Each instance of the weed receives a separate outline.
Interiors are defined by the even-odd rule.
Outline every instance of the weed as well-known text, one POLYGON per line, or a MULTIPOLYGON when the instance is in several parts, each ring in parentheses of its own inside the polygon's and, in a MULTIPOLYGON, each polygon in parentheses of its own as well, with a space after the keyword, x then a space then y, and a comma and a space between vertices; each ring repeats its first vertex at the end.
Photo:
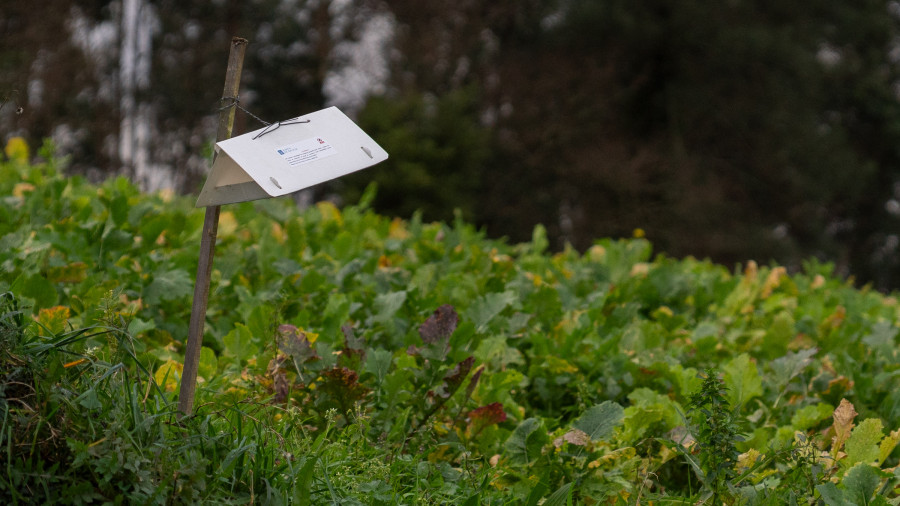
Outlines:
POLYGON ((702 376, 702 382, 699 389, 691 395, 688 404, 693 421, 694 435, 699 455, 699 467, 702 472, 701 478, 705 491, 703 497, 710 500, 710 504, 721 504, 722 500, 733 496, 731 484, 736 475, 736 469, 739 453, 737 443, 743 441, 736 421, 737 417, 727 398, 727 389, 715 370, 708 368, 702 376))

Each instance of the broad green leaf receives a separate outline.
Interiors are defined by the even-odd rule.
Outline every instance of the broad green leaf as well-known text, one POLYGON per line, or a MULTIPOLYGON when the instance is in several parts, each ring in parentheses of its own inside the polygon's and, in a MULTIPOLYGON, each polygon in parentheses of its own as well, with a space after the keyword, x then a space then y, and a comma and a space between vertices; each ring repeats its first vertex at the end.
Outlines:
POLYGON ((102 246, 104 251, 111 251, 122 250, 134 243, 133 235, 121 229, 116 228, 112 222, 109 222, 102 236, 102 246))
POLYGON ((658 411, 661 415, 660 419, 664 421, 669 427, 673 428, 679 425, 684 421, 681 415, 683 410, 677 402, 672 400, 668 395, 646 388, 637 388, 627 395, 632 407, 638 407, 645 411, 651 410, 658 411))
POLYGON ((528 418, 519 425, 508 438, 504 446, 507 456, 511 462, 521 464, 529 464, 540 457, 542 448, 549 438, 541 420, 537 418, 528 418))
POLYGON ((622 423, 624 416, 624 409, 618 404, 611 401, 606 401, 587 410, 572 424, 573 427, 586 433, 592 441, 598 441, 606 439, 613 433, 614 429, 622 423))
POLYGON ((480 297, 473 302, 466 314, 469 319, 473 322, 479 332, 485 331, 488 323, 498 315, 506 308, 514 304, 518 299, 515 292, 509 291, 504 292, 493 292, 480 297))
POLYGON ((246 322, 247 327, 252 335, 261 338, 265 338, 274 334, 276 321, 275 314, 275 308, 271 305, 261 304, 255 306, 251 311, 246 322))
POLYGON ((563 485, 549 496, 542 505, 545 506, 565 506, 568 504, 572 504, 572 495, 574 491, 573 483, 570 482, 563 485))
POLYGON ((350 317, 351 300, 346 294, 340 293, 335 293, 329 297, 323 313, 323 326, 326 328, 338 328, 346 322, 350 317))
POLYGON ((479 394, 479 401, 486 404, 494 402, 501 402, 504 406, 515 405, 511 391, 520 387, 528 381, 523 373, 515 369, 507 369, 507 370, 490 373, 485 375, 486 377, 481 379, 478 390, 479 394))
POLYGON ((235 323, 234 327, 223 339, 224 351, 226 355, 244 361, 253 356, 257 350, 252 343, 252 335, 247 326, 241 323, 235 323))
POLYGON ((844 477, 842 483, 845 488, 845 496, 847 500, 854 504, 861 505, 869 504, 872 496, 875 492, 881 480, 880 474, 878 470, 870 465, 860 462, 849 470, 844 477))
POLYGON ((762 384, 756 365, 747 353, 743 353, 730 361, 723 367, 725 384, 728 389, 727 394, 728 399, 732 406, 736 407, 744 404, 751 399, 763 393, 762 384))
POLYGON ((375 314, 374 321, 384 323, 389 322, 403 305, 407 297, 407 292, 403 291, 396 291, 377 295, 374 300, 374 304, 375 314))
POLYGON ((160 272, 155 274, 152 282, 144 289, 144 300, 147 304, 152 305, 158 304, 160 301, 173 300, 191 295, 193 291, 193 282, 187 271, 176 269, 160 272))
POLYGON ((539 254, 544 252, 548 248, 549 244, 546 228, 542 224, 538 224, 533 228, 532 239, 532 251, 539 254))
POLYGON ((673 375, 678 386, 678 390, 680 395, 685 398, 689 397, 691 393, 697 391, 702 383, 702 379, 699 377, 697 369, 691 367, 685 368, 680 364, 676 364, 671 366, 670 370, 673 375))
POLYGON ((108 205, 109 206, 110 214, 116 226, 120 227, 127 221, 128 211, 128 198, 124 195, 118 195, 111 200, 108 205))
POLYGON ((763 341, 764 345, 762 351, 766 352, 766 358, 774 358, 781 355, 787 350, 787 346, 795 336, 795 320, 789 311, 782 311, 775 316, 772 321, 767 330, 763 341))
POLYGON ((48 308, 55 305, 58 300, 58 294, 55 286, 45 278, 39 274, 35 274, 25 277, 21 277, 14 282, 10 288, 13 292, 34 300, 34 311, 44 308, 48 308))
POLYGON ((509 345, 505 336, 492 336, 481 341, 474 354, 479 363, 489 364, 498 370, 504 369, 511 364, 524 364, 524 360, 520 351, 516 348, 509 345))
POLYGON ((682 425, 683 421, 678 405, 667 396, 646 388, 640 388, 631 392, 628 396, 630 404, 624 411, 623 428, 619 437, 624 441, 635 441, 646 436, 648 430, 655 427, 664 430, 670 430, 682 425))
POLYGON ((79 404, 85 408, 89 410, 94 410, 101 409, 102 405, 97 395, 95 388, 90 388, 79 396, 77 399, 79 404))
POLYGON ((214 351, 211 348, 205 347, 201 347, 198 370, 198 375, 208 381, 212 379, 216 375, 218 367, 217 359, 214 351))
POLYGON ((818 351, 815 347, 809 349, 801 350, 795 353, 791 352, 769 363, 774 375, 775 384, 779 389, 784 387, 792 379, 797 376, 807 367, 812 363, 813 357, 818 351))
POLYGON ((156 328, 156 323, 152 320, 144 320, 140 318, 135 317, 128 323, 127 331, 131 336, 135 337, 139 336, 145 332, 152 330, 156 328))
POLYGON ((867 464, 876 462, 880 454, 880 445, 883 435, 883 428, 881 420, 876 418, 870 418, 863 421, 856 427, 852 431, 850 436, 845 445, 846 459, 844 462, 845 467, 851 467, 858 463, 865 463, 867 464))
POLYGON ((792 427, 796 430, 805 431, 814 427, 824 420, 828 419, 832 415, 834 408, 828 404, 818 403, 819 404, 805 406, 797 411, 792 417, 791 422, 792 427))
POLYGON ((368 354, 365 367, 365 371, 371 373, 375 376, 377 383, 381 383, 387 375, 393 362, 392 352, 384 349, 380 348, 370 351, 368 354))
POLYGON ((861 340, 884 358, 889 358, 893 356, 896 350, 894 342, 898 332, 898 328, 892 323, 888 321, 878 321, 872 328, 861 340))
POLYGON ((843 492, 832 482, 828 482, 816 486, 816 490, 820 493, 822 500, 825 502, 826 506, 849 506, 847 502, 845 501, 843 492))

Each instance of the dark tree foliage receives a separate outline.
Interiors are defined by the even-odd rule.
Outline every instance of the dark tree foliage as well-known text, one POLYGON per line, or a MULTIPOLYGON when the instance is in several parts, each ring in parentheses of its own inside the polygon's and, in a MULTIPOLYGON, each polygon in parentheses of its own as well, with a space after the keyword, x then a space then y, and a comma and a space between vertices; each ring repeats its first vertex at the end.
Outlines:
MULTIPOLYGON (((317 189, 318 197, 334 191, 353 202, 372 179, 380 185, 374 205, 382 212, 407 216, 419 209, 427 219, 449 219, 456 208, 494 235, 527 240, 535 223, 544 223, 555 247, 587 247, 598 237, 628 236, 643 228, 659 250, 675 256, 694 255, 726 263, 775 260, 796 269, 810 255, 835 262, 839 272, 884 289, 900 286, 900 105, 897 98, 900 51, 900 8, 896 2, 878 1, 793 3, 773 0, 735 0, 720 2, 645 0, 501 0, 495 1, 329 0, 139 0, 154 13, 150 78, 135 88, 136 111, 149 111, 153 128, 149 142, 151 163, 177 168, 175 181, 182 191, 196 191, 207 168, 229 39, 234 34, 250 39, 242 84, 241 105, 267 121, 282 119, 324 107, 328 73, 349 63, 339 45, 358 38, 371 18, 386 15, 393 21, 387 91, 370 99, 356 119, 392 156, 383 166, 317 189)), ((131 0, 5 2, 0 9, 0 99, 26 107, 20 116, 12 106, 0 107, 0 135, 26 135, 33 146, 50 134, 64 140, 72 172, 135 174, 131 162, 120 158, 128 90, 120 76, 123 9, 131 0), (99 44, 72 39, 79 23, 113 28, 118 35, 99 44)), ((238 113, 237 134, 261 126, 254 118, 238 113)))
MULTIPOLYGON (((482 158, 475 218, 492 234, 527 240, 534 223, 545 223, 558 248, 568 242, 582 249, 598 237, 631 235, 634 229, 642 228, 660 249, 674 255, 709 256, 724 263, 773 259, 796 268, 811 255, 836 262, 839 271, 888 289, 897 285, 897 215, 890 213, 900 166, 900 105, 897 100, 896 36, 900 33, 895 5, 879 1, 794 5, 777 1, 671 2, 660 0, 572 0, 564 2, 439 2, 422 9, 417 2, 394 1, 389 4, 401 25, 398 47, 405 48, 394 72, 396 89, 438 98, 472 84, 479 90, 481 122, 491 133, 490 157, 482 158)), ((389 127, 406 132, 421 144, 431 137, 401 123, 389 127)), ((446 193, 455 187, 439 186, 445 201, 467 202, 466 198, 446 193)), ((381 208, 387 212, 404 209, 393 199, 381 208)), ((411 191, 400 182, 391 193, 411 191)))

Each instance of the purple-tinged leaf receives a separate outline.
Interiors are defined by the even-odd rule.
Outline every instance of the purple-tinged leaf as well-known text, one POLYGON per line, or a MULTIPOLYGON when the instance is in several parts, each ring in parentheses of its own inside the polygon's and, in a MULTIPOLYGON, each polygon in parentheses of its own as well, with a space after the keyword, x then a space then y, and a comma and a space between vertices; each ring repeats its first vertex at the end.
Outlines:
POLYGON ((428 344, 443 344, 449 342, 449 338, 455 330, 457 326, 459 318, 453 306, 449 305, 443 305, 436 309, 432 315, 420 326, 419 331, 421 337, 424 342, 428 344))

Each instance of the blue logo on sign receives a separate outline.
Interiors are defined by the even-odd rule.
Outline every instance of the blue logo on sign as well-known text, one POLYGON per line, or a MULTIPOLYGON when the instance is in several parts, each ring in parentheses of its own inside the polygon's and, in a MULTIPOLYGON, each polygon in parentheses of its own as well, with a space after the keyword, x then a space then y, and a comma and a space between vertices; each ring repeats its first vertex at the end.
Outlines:
POLYGON ((284 152, 281 150, 277 150, 280 155, 284 155, 284 152))

